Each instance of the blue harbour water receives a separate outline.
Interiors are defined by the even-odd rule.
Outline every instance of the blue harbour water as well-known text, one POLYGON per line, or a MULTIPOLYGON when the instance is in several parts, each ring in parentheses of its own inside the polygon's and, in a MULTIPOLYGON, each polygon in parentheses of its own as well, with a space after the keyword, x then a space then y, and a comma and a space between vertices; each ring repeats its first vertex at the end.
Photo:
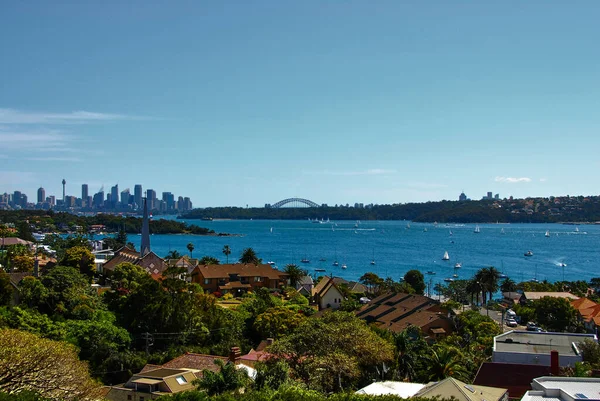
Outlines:
MULTIPOLYGON (((308 221, 238 220, 220 220, 208 221, 190 220, 186 223, 199 225, 220 232, 240 235, 228 237, 185 235, 151 235, 152 250, 163 257, 171 250, 176 250, 183 254, 187 253, 186 244, 194 243, 193 257, 213 256, 225 263, 222 247, 228 244, 232 251, 228 261, 236 261, 244 248, 252 247, 265 262, 272 261, 281 269, 287 264, 294 263, 317 275, 330 274, 352 280, 357 279, 367 271, 398 280, 410 269, 418 269, 434 284, 440 282, 456 273, 459 278, 470 278, 481 267, 494 266, 517 282, 534 279, 551 281, 568 280, 586 280, 600 276, 600 226, 588 225, 534 224, 479 224, 480 232, 474 233, 475 224, 458 225, 410 223, 409 229, 406 221, 341 221, 319 224, 308 221), (445 250, 450 255, 450 261, 441 260, 445 250), (530 258, 523 255, 528 249, 534 253, 530 258), (453 269, 456 262, 463 264, 460 269, 453 269), (309 259, 311 263, 300 263, 303 258, 309 259), (337 258, 339 267, 332 265, 337 258), (342 264, 346 264, 348 269, 342 269, 342 264), (323 268, 326 272, 314 272, 323 268), (429 276, 428 271, 437 273, 429 276), (548 230, 550 237, 544 236, 548 230), (375 265, 370 264, 374 257, 375 265)), ((139 248, 140 236, 130 235, 130 240, 139 248)))

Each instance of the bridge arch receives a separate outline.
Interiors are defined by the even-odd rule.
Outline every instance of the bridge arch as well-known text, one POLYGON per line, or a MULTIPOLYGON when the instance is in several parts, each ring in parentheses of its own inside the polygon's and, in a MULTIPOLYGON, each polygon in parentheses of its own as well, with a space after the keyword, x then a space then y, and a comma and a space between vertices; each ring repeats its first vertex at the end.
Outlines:
POLYGON ((307 199, 299 198, 287 198, 276 203, 271 206, 273 208, 280 208, 283 206, 292 204, 291 205, 291 207, 319 207, 319 205, 314 202, 307 199), (300 206, 300 205, 304 205, 305 206, 300 206))

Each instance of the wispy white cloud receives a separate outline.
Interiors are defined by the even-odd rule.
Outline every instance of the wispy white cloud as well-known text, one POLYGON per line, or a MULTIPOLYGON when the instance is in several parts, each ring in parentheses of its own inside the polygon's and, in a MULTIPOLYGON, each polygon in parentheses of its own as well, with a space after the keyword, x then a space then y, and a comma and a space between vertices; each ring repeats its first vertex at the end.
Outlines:
POLYGON ((532 181, 531 178, 527 177, 509 177, 497 176, 494 181, 496 182, 505 183, 527 183, 532 181))
POLYGON ((353 176, 376 175, 389 175, 397 173, 397 171, 392 169, 385 169, 375 168, 373 169, 362 170, 352 171, 336 171, 326 170, 320 171, 306 172, 307 174, 320 175, 343 176, 353 176))
POLYGON ((41 161, 62 162, 80 162, 84 161, 82 159, 78 157, 58 156, 42 156, 40 157, 26 157, 25 160, 34 161, 41 161))
POLYGON ((106 122, 122 120, 141 120, 150 119, 147 117, 126 115, 122 114, 104 113, 84 111, 75 111, 67 113, 35 112, 19 110, 7 108, 0 108, 0 124, 56 124, 61 125, 100 122, 106 122))

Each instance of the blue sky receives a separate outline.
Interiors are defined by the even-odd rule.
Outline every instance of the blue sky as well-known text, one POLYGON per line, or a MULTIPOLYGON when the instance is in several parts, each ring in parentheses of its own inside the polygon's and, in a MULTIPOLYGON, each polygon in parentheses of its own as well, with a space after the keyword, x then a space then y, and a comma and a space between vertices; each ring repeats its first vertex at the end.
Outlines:
POLYGON ((67 193, 79 195, 82 182, 90 184, 90 193, 117 183, 121 189, 140 183, 145 187, 191 197, 195 206, 243 205, 259 206, 292 196, 305 197, 319 203, 393 203, 457 198, 462 189, 475 200, 490 190, 504 197, 598 194, 600 127, 600 2, 596 1, 346 1, 242 1, 210 1, 2 2, 0 12, 0 192, 22 190, 33 200, 40 184, 50 193, 59 194, 62 178, 67 179, 67 193))

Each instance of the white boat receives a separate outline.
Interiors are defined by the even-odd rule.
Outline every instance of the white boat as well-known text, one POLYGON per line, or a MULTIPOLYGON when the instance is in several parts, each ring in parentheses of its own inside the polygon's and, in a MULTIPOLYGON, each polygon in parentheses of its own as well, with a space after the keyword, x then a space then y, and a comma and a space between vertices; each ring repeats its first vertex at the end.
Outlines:
POLYGON ((434 275, 437 273, 434 271, 427 271, 427 274, 434 275))
POLYGON ((545 233, 545 237, 550 237, 550 233, 548 229, 545 233))
POLYGON ((272 234, 273 230, 273 227, 270 227, 270 231, 272 234))
POLYGON ((458 262, 454 265, 455 270, 456 269, 460 268, 462 267, 462 263, 458 262))
POLYGON ((480 233, 480 229, 478 225, 476 225, 474 231, 474 233, 480 233))
POLYGON ((444 281, 447 282, 452 282, 456 280, 453 278, 445 278, 444 281))
POLYGON ((339 266, 339 264, 337 260, 335 261, 334 261, 332 265, 335 266, 339 266))
POLYGON ((428 231, 426 227, 425 229, 424 227, 423 232, 427 232, 428 231))
POLYGON ((450 230, 449 233, 450 236, 454 235, 453 234, 452 230, 450 230))
POLYGON ((276 264, 275 263, 274 261, 268 261, 267 264, 272 265, 276 264))
POLYGON ((525 255, 523 256, 529 257, 533 256, 533 252, 530 250, 529 250, 523 254, 525 255))
POLYGON ((305 259, 304 257, 301 261, 301 263, 310 263, 310 260, 305 257, 305 259))
POLYGON ((575 227, 575 232, 579 232, 579 228, 577 227, 575 227))
POLYGON ((347 267, 347 265, 346 264, 342 264, 341 268, 342 266, 342 269, 346 269, 347 267))
POLYGON ((410 229, 410 225, 408 222, 406 228, 409 229, 410 229))
POLYGON ((562 262, 560 262, 559 265, 559 267, 565 267, 568 265, 566 263, 562 262))
POLYGON ((501 229, 501 234, 505 234, 504 228, 501 229))
POLYGON ((448 252, 446 250, 442 258, 442 260, 446 261, 450 259, 449 256, 448 252))
POLYGON ((373 255, 372 259, 370 263, 371 265, 375 265, 376 263, 374 257, 374 248, 373 251, 373 255))

